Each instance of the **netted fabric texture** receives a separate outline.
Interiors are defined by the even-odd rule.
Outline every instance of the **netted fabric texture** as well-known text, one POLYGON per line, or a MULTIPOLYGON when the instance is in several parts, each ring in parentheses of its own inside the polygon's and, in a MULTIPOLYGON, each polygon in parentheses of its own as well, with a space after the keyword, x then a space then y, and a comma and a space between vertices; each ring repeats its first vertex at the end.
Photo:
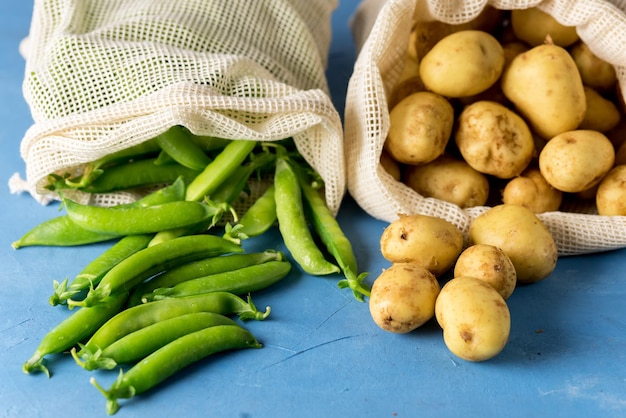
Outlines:
MULTIPOLYGON (((346 158, 348 170, 348 190, 362 208, 373 217, 389 222, 395 221, 400 213, 419 213, 441 217, 455 224, 466 234, 473 219, 486 211, 488 207, 475 207, 464 210, 455 205, 431 198, 424 198, 407 186, 394 180, 378 163, 389 128, 388 96, 401 73, 412 27, 415 21, 437 20, 453 24, 468 22, 477 16, 487 4, 505 10, 522 9, 536 6, 551 15, 562 24, 576 27, 580 38, 587 43, 594 54, 614 65, 622 92, 626 87, 626 27, 625 2, 616 1, 578 0, 543 1, 489 0, 444 1, 426 0, 364 0, 352 20, 352 29, 357 46, 359 53, 348 88, 345 115, 346 158)), ((540 219, 544 222, 554 237, 561 255, 575 255, 626 247, 626 217, 597 216, 592 208, 583 213, 564 211, 539 214, 540 219)))
MULTIPOLYGON (((331 15, 336 6, 336 0, 273 0, 259 1, 237 0, 184 0, 170 1, 148 0, 36 0, 28 43, 24 92, 35 122, 22 139, 21 154, 26 163, 26 179, 32 193, 47 194, 42 186, 48 174, 70 171, 80 172, 84 164, 154 137, 175 125, 186 126, 193 134, 259 141, 272 141, 293 137, 299 150, 326 182, 326 195, 329 206, 336 211, 345 191, 345 169, 341 120, 330 99, 325 74, 331 35, 331 15)), ((106 199, 115 203, 115 195, 106 199)))

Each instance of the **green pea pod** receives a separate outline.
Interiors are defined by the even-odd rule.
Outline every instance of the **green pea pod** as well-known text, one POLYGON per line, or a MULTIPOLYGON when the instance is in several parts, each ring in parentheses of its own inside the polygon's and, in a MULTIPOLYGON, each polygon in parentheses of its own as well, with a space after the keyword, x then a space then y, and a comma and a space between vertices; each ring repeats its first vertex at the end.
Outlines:
POLYGON ((150 294, 144 295, 142 299, 145 302, 168 298, 184 297, 211 292, 222 291, 238 294, 244 294, 264 289, 276 283, 286 276, 291 271, 291 264, 287 261, 269 261, 265 263, 259 264, 188 280, 168 288, 157 288, 150 294))
POLYGON ((256 145, 256 141, 246 140, 236 140, 229 143, 202 172, 195 177, 187 187, 186 196, 186 200, 193 201, 199 201, 212 193, 233 173, 237 170, 253 150, 256 145))
POLYGON ((147 234, 191 225, 211 219, 214 214, 213 208, 200 202, 178 201, 165 203, 158 205, 142 207, 99 207, 81 204, 64 198, 64 204, 68 215, 73 222, 85 229, 103 234, 122 235, 147 234))
POLYGON ((61 322, 44 336, 34 353, 28 361, 24 363, 22 369, 26 374, 39 371, 46 373, 50 378, 50 373, 44 362, 44 357, 49 354, 60 353, 70 348, 89 337, 106 322, 112 317, 118 313, 126 301, 128 295, 124 293, 120 293, 106 298, 97 306, 86 308, 82 308, 73 313, 61 322))
POLYGON ((306 176, 301 168, 296 167, 295 170, 297 174, 304 197, 306 215, 320 239, 324 244, 328 252, 335 258, 345 277, 345 280, 339 283, 339 287, 349 287, 353 292, 358 301, 363 301, 363 296, 370 297, 370 289, 363 282, 368 273, 364 273, 357 276, 357 261, 351 244, 320 194, 307 180, 306 176))
POLYGON ((268 250, 263 252, 238 254, 230 254, 217 257, 209 257, 182 265, 171 269, 144 282, 137 286, 130 296, 128 304, 132 306, 142 303, 142 296, 151 292, 155 289, 171 287, 183 282, 205 276, 220 273, 271 261, 278 261, 283 260, 283 254, 272 250, 268 250))
POLYGON ((328 261, 315 243, 305 217, 304 212, 301 189, 295 173, 289 163, 283 158, 278 158, 274 182, 275 188, 276 212, 280 232, 287 248, 296 262, 301 266, 304 271, 312 275, 326 275, 340 272, 340 268, 328 261))
POLYGON ((107 272, 121 261, 140 250, 145 249, 152 238, 152 235, 130 235, 120 239, 117 243, 110 247, 81 270, 71 283, 67 278, 63 282, 54 281, 54 293, 49 299, 49 303, 54 306, 60 304, 65 304, 68 298, 74 298, 77 294, 96 286, 107 272))
POLYGON ((265 312, 259 312, 249 296, 247 301, 234 294, 227 292, 212 292, 205 294, 181 298, 173 298, 156 301, 131 307, 118 313, 100 327, 81 348, 77 354, 80 358, 83 353, 88 351, 93 352, 104 349, 126 335, 151 325, 167 319, 190 313, 201 312, 211 312, 226 315, 237 314, 241 320, 253 319, 258 320, 263 320, 272 312, 268 306, 265 312))
POLYGON ((170 184, 180 177, 187 183, 191 181, 198 175, 199 171, 193 170, 176 163, 160 165, 155 164, 155 158, 135 161, 113 166, 104 169, 101 175, 88 185, 81 188, 82 191, 93 193, 105 193, 141 187, 163 184, 170 184))
POLYGON ((89 381, 107 398, 106 410, 109 415, 117 413, 119 406, 118 398, 131 398, 147 391, 176 373, 202 359, 216 353, 231 350, 247 348, 261 348, 262 346, 250 332, 237 325, 219 325, 188 334, 175 340, 154 352, 135 365, 124 374, 121 370, 119 377, 107 391, 101 387, 93 377, 89 381))
POLYGON ((170 156, 176 162, 188 168, 199 171, 203 170, 212 160, 204 153, 203 149, 192 140, 188 131, 181 126, 173 126, 163 133, 157 136, 155 140, 162 150, 170 156))
POLYGON ((244 252, 240 246, 232 242, 213 235, 204 234, 181 237, 146 248, 135 253, 123 260, 106 273, 96 288, 91 290, 83 300, 79 301, 67 299, 68 306, 91 306, 98 303, 105 297, 111 294, 130 291, 141 282, 156 274, 186 263, 208 257, 231 253, 244 252))
POLYGON ((239 221, 240 228, 239 233, 249 237, 259 236, 270 228, 275 224, 277 219, 276 214, 275 187, 272 183, 264 192, 245 212, 239 221))
MULTIPOLYGON (((106 369, 112 369, 119 364, 128 364, 138 361, 170 342, 185 335, 208 327, 220 325, 238 325, 235 321, 226 316, 211 312, 195 312, 163 320, 133 332, 114 342, 103 350, 99 349, 94 352, 83 350, 81 356, 77 354, 76 347, 72 348, 71 353, 78 365, 87 370, 106 369)), ((84 346, 79 343, 79 347, 84 346)))

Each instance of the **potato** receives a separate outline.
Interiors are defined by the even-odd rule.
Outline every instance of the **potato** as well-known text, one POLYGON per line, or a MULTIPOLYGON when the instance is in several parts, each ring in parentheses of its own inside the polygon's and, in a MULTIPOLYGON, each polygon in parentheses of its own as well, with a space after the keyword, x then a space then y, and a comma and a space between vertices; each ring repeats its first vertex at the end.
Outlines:
POLYGON ((588 130, 573 130, 556 136, 547 143, 539 155, 539 166, 541 173, 551 186, 564 192, 575 193, 586 190, 598 184, 613 166, 615 157, 615 151, 612 144, 605 135, 596 131, 588 130))
POLYGON ((369 307, 370 313, 375 323, 384 330, 395 333, 407 333, 419 327, 434 317, 435 302, 440 290, 440 286, 434 275, 424 268, 412 263, 393 263, 391 267, 385 269, 379 277, 373 283, 369 300, 369 307))
POLYGON ((516 286, 517 279, 515 267, 509 257, 500 249, 491 245, 481 244, 475 244, 465 249, 458 258, 454 268, 454 277, 472 277, 483 280, 493 287, 505 300, 509 298, 516 286))
POLYGON ((533 283, 544 279, 550 275, 556 266, 558 255, 556 244, 549 230, 534 213, 524 206, 509 204, 503 204, 492 207, 480 215, 469 225, 469 245, 480 244, 486 244, 500 248, 511 260, 515 267, 518 283, 533 283))
POLYGON ((540 213, 554 211, 558 210, 562 202, 563 193, 550 185, 541 174, 538 168, 534 167, 530 167, 519 176, 512 179, 507 183, 502 193, 502 201, 506 204, 518 204, 526 207, 535 213, 540 213))
POLYGON ((613 102, 603 97, 602 95, 592 88, 586 86, 584 87, 586 102, 586 114, 577 129, 583 129, 594 130, 605 133, 613 129, 619 124, 621 117, 620 111, 613 102))
POLYGON ((409 57, 407 57, 400 77, 394 86, 388 101, 388 107, 392 110, 401 100, 414 93, 426 90, 419 76, 419 65, 417 61, 409 57))
POLYGON ((430 197, 456 204, 462 208, 485 205, 489 194, 489 182, 486 176, 475 170, 464 161, 444 155, 429 163, 420 165, 407 166, 403 178, 404 183, 424 197, 430 197))
POLYGON ((429 162, 439 157, 445 150, 452 131, 454 120, 454 112, 452 106, 445 98, 430 92, 417 92, 400 101, 390 112, 390 122, 389 131, 384 146, 386 150, 396 161, 407 164, 420 164, 429 162))
POLYGON ((380 164, 383 169, 387 172, 397 181, 401 181, 402 177, 401 168, 399 164, 384 150, 382 150, 380 158, 380 164))
POLYGON ((463 248, 464 240, 462 232, 453 224, 443 219, 437 217, 419 214, 400 214, 398 219, 390 223, 383 232, 380 241, 381 252, 384 258, 394 263, 405 262, 411 262, 427 269, 436 276, 440 276, 451 268, 463 248))
POLYGON ((449 350, 455 355, 464 360, 478 362, 493 358, 503 350, 509 339, 511 324, 510 312, 506 302, 498 292, 485 281, 472 277, 456 277, 444 285, 437 298, 435 306, 435 314, 437 321, 443 330, 444 341, 449 350))
POLYGON ((506 179, 519 175, 528 165, 533 157, 534 143, 532 133, 523 119, 515 113, 499 103, 488 101, 480 101, 466 107, 460 115, 457 121, 458 125, 454 137, 457 146, 465 161, 473 168, 479 172, 506 179))
POLYGON ((502 72, 504 64, 504 53, 501 45, 493 36, 486 32, 475 30, 468 30, 450 34, 437 43, 422 59, 420 63, 420 76, 427 89, 446 97, 456 98, 475 95, 488 89, 498 80, 502 72))
POLYGON ((608 216, 626 216, 626 165, 621 164, 612 168, 599 184, 596 194, 596 204, 599 215, 608 216))
POLYGON ((511 26, 516 37, 532 46, 542 45, 548 36, 551 38, 553 43, 560 46, 565 47, 570 46, 579 40, 575 27, 563 25, 549 14, 537 8, 511 10, 511 26))
POLYGON ((581 41, 574 45, 570 50, 570 52, 576 64, 584 84, 590 87, 602 90, 608 90, 616 84, 617 80, 615 69, 611 64, 599 58, 592 52, 587 44, 581 41))
POLYGON ((536 133, 547 139, 566 131, 576 129, 584 117, 586 110, 586 100, 582 80, 573 59, 565 49, 556 45, 547 44, 534 47, 526 52, 517 55, 503 73, 501 80, 502 89, 505 95, 515 106, 517 110, 525 119, 536 133))

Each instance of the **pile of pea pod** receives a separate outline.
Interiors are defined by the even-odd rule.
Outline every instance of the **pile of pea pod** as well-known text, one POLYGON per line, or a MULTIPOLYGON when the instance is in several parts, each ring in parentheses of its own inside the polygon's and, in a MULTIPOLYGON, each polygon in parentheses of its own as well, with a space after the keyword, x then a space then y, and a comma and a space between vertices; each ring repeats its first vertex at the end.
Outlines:
POLYGON ((90 163, 80 175, 50 174, 48 188, 59 193, 65 213, 35 226, 12 245, 15 249, 31 246, 75 246, 110 241, 111 245, 87 265, 72 280, 54 281, 50 304, 67 306, 69 315, 44 336, 32 356, 22 365, 25 373, 42 372, 51 377, 44 357, 51 354, 69 353, 78 365, 87 370, 120 368, 119 377, 109 389, 102 388, 92 377, 91 382, 107 399, 106 411, 113 415, 119 408, 118 399, 139 395, 193 363, 214 353, 237 349, 263 347, 257 338, 231 317, 237 316, 239 320, 265 320, 272 309, 258 310, 251 299, 251 293, 271 286, 289 274, 293 266, 284 254, 273 249, 249 253, 243 250, 242 241, 258 236, 277 225, 291 258, 307 273, 313 275, 339 275, 338 287, 351 289, 358 301, 369 295, 369 288, 362 282, 368 273, 359 274, 351 244, 332 215, 319 191, 322 182, 296 151, 291 140, 268 143, 195 136, 183 127, 175 126, 154 139, 90 163), (105 207, 82 204, 70 198, 75 190, 88 193, 151 190, 135 202, 105 207), (233 205, 248 193, 250 182, 269 178, 264 191, 239 214, 233 205))

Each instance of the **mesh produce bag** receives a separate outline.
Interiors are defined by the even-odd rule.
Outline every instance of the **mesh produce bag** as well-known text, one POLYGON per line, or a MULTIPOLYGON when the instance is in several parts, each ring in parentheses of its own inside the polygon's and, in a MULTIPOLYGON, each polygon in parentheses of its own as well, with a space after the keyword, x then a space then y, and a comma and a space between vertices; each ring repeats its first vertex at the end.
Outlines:
MULTIPOLYGON (((174 125, 182 125, 197 135, 260 141, 273 141, 292 137, 299 151, 325 180, 327 204, 336 212, 345 191, 345 169, 341 120, 329 97, 325 69, 331 35, 330 16, 337 2, 332 0, 175 0, 36 0, 28 42, 24 92, 35 122, 21 142, 21 154, 26 163, 26 188, 37 197, 45 197, 48 192, 44 187, 48 174, 72 171, 79 173, 86 163, 153 138, 174 125)), ((111 205, 129 198, 123 193, 97 197, 111 205)))
MULTIPOLYGON (((364 0, 352 19, 352 29, 359 53, 348 88, 345 116, 346 159, 348 170, 348 190, 362 208, 374 217, 391 223, 401 213, 419 213, 441 217, 455 224, 466 234, 473 219, 489 208, 482 206, 462 209, 456 205, 432 198, 425 198, 407 186, 393 179, 382 167, 379 162, 389 127, 388 105, 392 88, 400 76, 403 68, 411 30, 415 21, 436 20, 451 24, 465 23, 476 18, 487 5, 503 10, 523 9, 536 6, 553 17, 562 24, 576 27, 580 39, 587 43, 595 55, 614 65, 621 90, 626 90, 626 16, 622 10, 626 10, 626 3, 591 0, 548 1, 532 0, 469 0, 452 2, 431 0, 364 0)), ((595 207, 588 209, 575 208, 571 210, 538 214, 555 238, 560 255, 581 254, 626 247, 626 216, 598 216, 595 207)))

